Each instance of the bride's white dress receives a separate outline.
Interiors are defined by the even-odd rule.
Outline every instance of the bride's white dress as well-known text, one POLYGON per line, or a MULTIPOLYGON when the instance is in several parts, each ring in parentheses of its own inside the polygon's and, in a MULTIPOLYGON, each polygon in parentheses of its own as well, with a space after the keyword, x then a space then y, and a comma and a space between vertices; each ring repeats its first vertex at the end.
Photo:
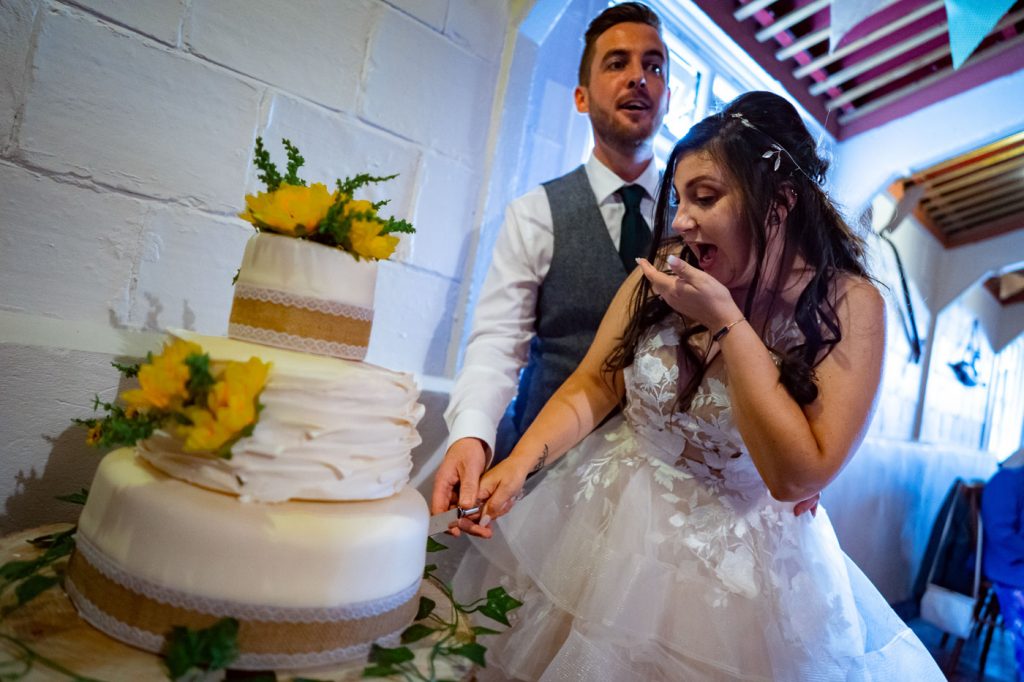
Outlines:
MULTIPOLYGON (((637 681, 744 680, 894 680, 900 682, 945 679, 926 650, 839 546, 825 508, 795 517, 792 504, 772 499, 751 460, 734 423, 721 359, 713 360, 688 413, 674 412, 678 380, 678 331, 668 324, 653 329, 641 344, 634 364, 625 371, 627 406, 622 415, 609 421, 542 475, 530 480, 531 491, 498 525, 494 540, 475 540, 453 582, 460 596, 477 596, 498 583, 526 603, 512 614, 515 626, 504 635, 485 638, 489 666, 480 679, 637 681)), ((784 321, 768 338, 769 346, 797 331, 784 321)))

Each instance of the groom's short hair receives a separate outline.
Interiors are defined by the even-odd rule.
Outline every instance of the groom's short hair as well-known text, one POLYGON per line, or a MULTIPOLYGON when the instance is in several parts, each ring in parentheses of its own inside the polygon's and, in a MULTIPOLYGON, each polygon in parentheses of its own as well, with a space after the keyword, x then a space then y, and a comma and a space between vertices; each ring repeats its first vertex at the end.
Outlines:
POLYGON ((579 65, 578 84, 582 86, 589 85, 591 65, 594 58, 595 44, 597 40, 601 35, 614 26, 623 23, 642 23, 652 27, 661 35, 661 21, 657 14, 648 6, 639 2, 625 2, 610 7, 602 12, 591 21, 584 36, 584 48, 579 65))

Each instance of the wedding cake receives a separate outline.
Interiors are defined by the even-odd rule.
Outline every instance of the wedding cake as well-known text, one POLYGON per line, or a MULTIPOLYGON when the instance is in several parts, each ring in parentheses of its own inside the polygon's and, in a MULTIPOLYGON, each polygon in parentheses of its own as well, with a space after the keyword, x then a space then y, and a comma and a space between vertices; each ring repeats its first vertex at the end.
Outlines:
MULTIPOLYGON (((149 358, 153 368, 139 380, 152 405, 177 404, 161 393, 158 380, 171 383, 176 372, 214 374, 225 366, 224 379, 203 389, 204 405, 185 407, 136 445, 111 451, 100 463, 79 522, 65 587, 81 615, 95 627, 122 641, 157 653, 165 648, 166 636, 174 627, 205 628, 223 618, 237 619, 239 656, 231 666, 240 669, 305 668, 365 657, 372 643, 392 644, 415 617, 425 558, 428 512, 424 499, 407 484, 412 465, 410 451, 421 441, 415 427, 424 412, 413 377, 362 362, 369 339, 376 263, 336 247, 261 230, 247 245, 237 280, 227 339, 175 331, 163 355, 149 358), (252 411, 251 423, 227 440, 215 437, 219 422, 252 411), (166 360, 176 353, 186 360, 166 360)), ((138 409, 110 408, 123 420, 140 419, 138 409)), ((109 422, 92 420, 95 440, 109 422)), ((194 387, 178 379, 182 396, 194 387)))

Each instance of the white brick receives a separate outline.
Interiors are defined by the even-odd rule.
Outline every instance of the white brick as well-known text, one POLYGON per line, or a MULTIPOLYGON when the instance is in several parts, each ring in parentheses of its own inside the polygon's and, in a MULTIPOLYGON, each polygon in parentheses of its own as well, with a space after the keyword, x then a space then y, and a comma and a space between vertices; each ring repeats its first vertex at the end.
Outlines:
MULTIPOLYGON (((350 118, 336 115, 292 98, 278 95, 274 97, 268 126, 263 134, 264 143, 276 165, 283 173, 287 162, 281 139, 288 139, 299 148, 306 162, 298 174, 309 182, 322 182, 332 189, 336 180, 362 173, 369 173, 380 176, 398 174, 397 178, 361 189, 357 197, 377 201, 388 198, 392 202, 383 209, 384 214, 407 219, 411 218, 420 153, 415 146, 350 118)), ((251 166, 248 181, 249 192, 265 189, 257 177, 258 170, 251 166)))
POLYGON ((34 80, 29 91, 19 141, 24 159, 47 169, 92 177, 96 181, 138 193, 201 204, 219 211, 234 211, 240 203, 252 135, 258 116, 259 93, 254 87, 198 62, 146 44, 94 20, 56 13, 46 16, 35 55, 34 80))
POLYGON ((354 110, 368 39, 377 9, 369 0, 305 0, 293 7, 269 0, 196 0, 192 8, 186 36, 189 45, 195 53, 223 65, 330 107, 345 110, 354 110))
POLYGON ((0 289, 3 293, 1 304, 5 309, 70 319, 106 320, 109 316, 109 307, 123 298, 130 279, 145 208, 140 201, 107 193, 102 193, 47 179, 7 164, 0 164, 0 256, 0 289))
POLYGON ((0 82, 0 150, 7 143, 14 125, 16 111, 21 100, 33 23, 40 6, 39 2, 31 0, 12 0, 0 4, 0 82))
POLYGON ((133 0, 129 3, 122 0, 76 0, 77 4, 89 9, 97 14, 172 46, 178 45, 180 29, 185 9, 185 0, 133 0))
POLYGON ((506 30, 508 26, 507 3, 490 0, 451 0, 446 22, 445 33, 458 43, 465 46, 474 53, 490 61, 496 61, 502 52, 506 30))
POLYGON ((462 158, 478 157, 482 152, 494 91, 494 66, 467 53, 436 33, 396 11, 387 11, 372 42, 361 114, 369 121, 401 135, 462 158))
POLYGON ((454 281, 391 262, 381 262, 375 297, 375 316, 367 361, 393 369, 437 376, 443 375, 454 307, 458 293, 458 284, 454 281))
POLYGON ((480 173, 439 154, 430 153, 424 156, 423 177, 416 206, 414 225, 417 230, 412 241, 413 247, 410 263, 452 279, 461 279, 475 218, 480 173))
POLYGON ((105 400, 114 398, 118 390, 119 373, 108 364, 115 358, 104 354, 61 351, 46 348, 0 344, 0 367, 4 368, 3 389, 0 393, 0 413, 7 418, 0 420, 0 498, 5 500, 5 512, 0 522, 0 533, 4 534, 58 521, 73 521, 81 507, 54 500, 54 496, 68 494, 89 486, 102 453, 85 445, 85 428, 71 424, 71 418, 89 418, 93 416, 92 399, 97 392, 105 400))
POLYGON ((226 333, 232 298, 232 280, 239 266, 246 241, 256 232, 241 220, 224 219, 178 207, 168 206, 155 209, 147 217, 143 232, 137 283, 131 303, 130 326, 154 330, 176 327, 217 335, 226 333))
POLYGON ((425 23, 439 30, 443 29, 448 9, 448 0, 384 0, 389 4, 407 13, 425 23))

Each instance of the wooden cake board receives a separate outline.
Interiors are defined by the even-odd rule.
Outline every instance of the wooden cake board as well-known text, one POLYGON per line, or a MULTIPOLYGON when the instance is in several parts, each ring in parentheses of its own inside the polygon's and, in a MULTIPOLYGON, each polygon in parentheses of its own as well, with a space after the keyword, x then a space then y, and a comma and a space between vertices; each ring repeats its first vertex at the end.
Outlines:
MULTIPOLYGON (((12 611, 0 623, 0 633, 17 638, 39 655, 51 660, 80 678, 106 682, 166 682, 168 676, 160 657, 131 647, 96 630, 80 617, 63 588, 53 587, 40 594, 25 605, 12 611)), ((53 524, 23 531, 0 538, 0 564, 16 560, 29 560, 41 555, 42 551, 27 542, 39 536, 67 530, 70 524, 53 524)), ((362 679, 361 672, 368 665, 364 659, 336 666, 300 671, 277 671, 278 680, 285 682, 295 677, 302 677, 333 682, 345 682, 362 679)), ((454 666, 450 660, 437 661, 437 677, 467 681, 472 679, 473 673, 469 661, 464 666, 454 666)), ((46 682, 75 679, 36 661, 27 675, 22 680, 46 682)), ((5 672, 12 672, 18 668, 6 668, 13 661, 23 657, 18 647, 7 640, 0 644, 0 661, 5 662, 5 672)), ((446 600, 434 585, 425 580, 420 592, 441 605, 446 600)), ((418 660, 422 657, 424 664, 431 644, 429 637, 411 646, 418 660)), ((55 564, 59 572, 66 568, 67 558, 55 564)), ((222 679, 223 670, 207 679, 214 680, 222 679)))

